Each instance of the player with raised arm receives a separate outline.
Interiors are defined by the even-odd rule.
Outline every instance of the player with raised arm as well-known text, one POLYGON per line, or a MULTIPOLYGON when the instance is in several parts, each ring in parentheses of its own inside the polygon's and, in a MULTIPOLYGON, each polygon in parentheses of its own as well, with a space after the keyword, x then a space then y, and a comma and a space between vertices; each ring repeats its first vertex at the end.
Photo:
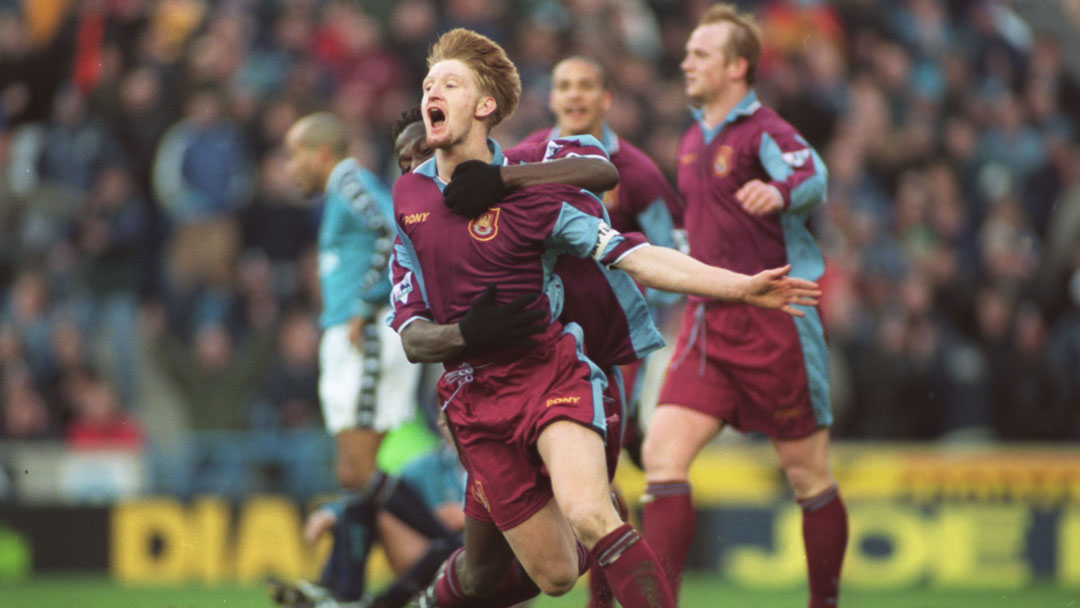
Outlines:
MULTIPOLYGON (((492 283, 498 285, 498 298, 509 300, 544 289, 557 255, 566 253, 622 268, 645 285, 713 297, 750 301, 800 314, 792 305, 811 301, 818 294, 816 284, 786 277, 784 267, 750 277, 701 264, 670 249, 648 246, 641 235, 621 235, 602 222, 602 205, 593 197, 574 188, 547 186, 513 191, 499 205, 472 221, 453 214, 443 203, 441 190, 459 164, 474 159, 502 165, 502 151, 488 136, 489 129, 512 111, 521 89, 515 69, 498 46, 476 33, 458 29, 443 35, 431 50, 422 106, 429 145, 436 149, 436 158, 398 181, 394 188, 395 218, 410 279, 406 291, 419 290, 438 324, 455 324, 492 283)), ((655 558, 631 526, 622 523, 608 498, 603 439, 602 375, 581 353, 580 332, 554 321, 535 337, 537 347, 468 348, 448 363, 439 388, 445 414, 472 482, 469 489, 499 528, 532 581, 546 593, 560 594, 574 585, 583 557, 577 537, 604 569, 624 607, 674 605, 655 558)), ((474 604, 455 583, 454 555, 436 585, 436 605, 474 604)), ((530 307, 551 314, 548 296, 540 296, 530 307)), ((466 551, 471 541, 466 527, 466 551)))
MULTIPOLYGON (((647 484, 643 510, 643 531, 663 562, 672 588, 676 593, 695 525, 688 475, 693 458, 727 423, 745 432, 761 432, 771 439, 781 466, 803 511, 803 532, 808 566, 811 608, 835 607, 847 535, 847 516, 828 462, 830 414, 826 344, 816 307, 797 318, 741 304, 692 299, 688 301, 681 333, 643 447, 647 484)), ((823 274, 824 261, 805 224, 810 209, 824 201, 827 173, 820 157, 790 124, 759 102, 752 88, 761 48, 760 31, 753 18, 723 3, 708 8, 689 38, 682 66, 687 94, 696 105, 695 121, 680 141, 677 183, 686 205, 685 220, 691 255, 700 261, 750 273, 788 262, 793 276, 814 280, 823 274)))

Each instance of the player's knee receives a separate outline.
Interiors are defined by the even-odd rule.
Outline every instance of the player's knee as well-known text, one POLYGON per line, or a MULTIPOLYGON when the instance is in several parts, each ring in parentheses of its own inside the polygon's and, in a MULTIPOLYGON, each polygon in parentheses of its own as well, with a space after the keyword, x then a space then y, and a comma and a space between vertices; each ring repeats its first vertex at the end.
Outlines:
POLYGON ((814 496, 826 490, 835 483, 828 469, 821 469, 798 462, 781 464, 786 477, 796 497, 804 498, 814 496))
POLYGON ((479 563, 469 563, 464 576, 460 577, 460 582, 466 594, 471 597, 485 597, 496 591, 505 575, 508 567, 508 562, 487 560, 479 563))
POLYGON ((585 502, 569 505, 564 508, 564 513, 578 539, 587 547, 591 547, 602 537, 622 524, 612 503, 605 501, 601 504, 593 504, 589 502, 585 502))
POLYGON ((649 479, 671 480, 682 479, 686 477, 688 467, 680 464, 667 447, 666 442, 658 438, 653 434, 648 434, 641 447, 641 459, 646 473, 649 479))
POLYGON ((536 584, 544 594, 552 596, 564 595, 572 589, 579 576, 577 566, 563 562, 559 564, 553 564, 532 576, 536 584))
POLYGON ((347 459, 343 458, 339 458, 335 466, 335 474, 339 483, 342 486, 357 491, 364 489, 366 485, 370 480, 374 472, 374 467, 367 467, 359 466, 347 459))

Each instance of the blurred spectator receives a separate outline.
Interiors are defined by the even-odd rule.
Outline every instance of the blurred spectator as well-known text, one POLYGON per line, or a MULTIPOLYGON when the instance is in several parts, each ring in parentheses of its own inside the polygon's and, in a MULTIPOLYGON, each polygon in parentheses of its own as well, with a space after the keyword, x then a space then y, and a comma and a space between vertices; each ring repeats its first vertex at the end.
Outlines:
POLYGON ((36 379, 45 378, 50 358, 50 339, 52 323, 50 316, 50 295, 45 276, 40 271, 26 270, 18 275, 8 293, 9 297, 2 311, 2 320, 14 333, 31 371, 36 379))
POLYGON ((301 252, 315 243, 317 227, 317 217, 307 205, 301 204, 300 195, 285 169, 286 157, 281 147, 272 150, 264 156, 261 166, 259 190, 252 204, 241 213, 241 221, 245 247, 259 249, 276 263, 295 262, 301 252))
POLYGON ((167 131, 160 142, 155 161, 153 182, 157 198, 164 207, 170 220, 179 225, 218 218, 237 210, 249 202, 254 186, 254 171, 247 144, 242 138, 240 128, 226 115, 221 93, 212 89, 204 89, 193 94, 187 105, 186 117, 167 131))
POLYGON ((19 172, 12 176, 14 189, 33 204, 24 207, 23 244, 36 253, 44 253, 63 240, 71 224, 76 218, 87 194, 106 165, 119 159, 120 149, 104 122, 88 113, 83 96, 72 87, 66 86, 59 92, 54 104, 53 119, 47 124, 21 127, 12 146, 10 164, 19 172))
POLYGON ((1067 436, 1074 439, 1080 437, 1080 254, 1074 260, 1072 272, 1068 284, 1068 290, 1070 306, 1051 328, 1048 349, 1048 357, 1052 371, 1055 388, 1055 399, 1062 404, 1064 415, 1069 424, 1066 428, 1067 436))
POLYGON ((435 38, 438 24, 438 12, 433 0, 405 0, 394 2, 389 22, 390 32, 390 44, 397 56, 401 58, 407 69, 407 76, 404 81, 411 84, 420 81, 426 72, 426 58, 428 47, 435 38))
POLYGON ((149 250, 147 204, 137 193, 132 175, 123 165, 107 167, 100 175, 79 219, 76 236, 81 283, 78 295, 74 299, 82 322, 92 339, 101 339, 101 348, 95 348, 95 360, 102 361, 111 372, 110 376, 120 387, 126 401, 135 397, 136 343, 136 321, 139 289, 147 271, 144 265, 149 250))
POLYGON ((1055 394, 1054 362, 1050 358, 1051 354, 1047 349, 1048 331, 1039 309, 1030 302, 1024 302, 1017 308, 1009 334, 1002 337, 1007 341, 996 348, 999 359, 992 367, 991 407, 993 411, 995 428, 1002 439, 1038 439, 1049 440, 1067 438, 1075 427, 1076 409, 1070 407, 1055 394))
POLYGON ((317 386, 318 380, 318 350, 319 332, 314 315, 310 311, 298 310, 285 316, 278 333, 276 354, 264 377, 255 414, 256 418, 255 426, 259 428, 274 429, 322 428, 317 386))
POLYGON ((124 411, 117 393, 107 381, 91 372, 87 371, 79 378, 69 380, 73 385, 68 389, 73 401, 73 418, 66 428, 66 438, 69 446, 76 449, 139 449, 143 441, 143 433, 137 421, 124 411))
POLYGON ((190 344, 165 332, 163 311, 155 311, 149 317, 149 330, 155 338, 150 350, 155 362, 169 377, 189 409, 192 428, 196 430, 236 430, 244 427, 257 385, 265 373, 274 335, 270 327, 260 327, 238 344, 221 321, 206 320, 199 325, 190 344))
POLYGON ((151 176, 153 159, 160 139, 174 119, 165 100, 160 74, 149 67, 140 67, 127 72, 122 79, 116 105, 112 110, 111 121, 119 142, 123 146, 130 161, 138 188, 148 194, 151 190, 151 176))
POLYGON ((35 385, 31 373, 24 365, 8 365, 0 379, 0 399, 2 403, 2 427, 0 435, 7 439, 31 439, 54 438, 59 435, 56 418, 50 411, 44 398, 35 385))
POLYGON ((66 21, 63 9, 57 10, 48 3, 29 2, 16 6, 6 5, 0 8, 0 122, 15 124, 45 120, 51 111, 56 91, 70 73, 56 67, 70 65, 73 49, 73 32, 70 28, 70 21, 66 21))

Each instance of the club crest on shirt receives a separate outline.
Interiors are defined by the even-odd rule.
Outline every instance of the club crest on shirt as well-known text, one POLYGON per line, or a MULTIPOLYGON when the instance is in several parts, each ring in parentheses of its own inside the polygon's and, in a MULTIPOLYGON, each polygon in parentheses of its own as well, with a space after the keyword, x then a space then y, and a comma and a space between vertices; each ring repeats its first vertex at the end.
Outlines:
POLYGON ((488 241, 494 238, 498 231, 498 222, 500 210, 498 207, 493 207, 469 222, 468 229, 471 236, 478 241, 488 241))
POLYGON ((731 146, 724 145, 719 148, 713 164, 713 169, 715 177, 725 177, 732 171, 732 158, 734 151, 731 146))
POLYGON ((605 207, 609 210, 613 210, 619 206, 619 196, 620 186, 616 185, 614 188, 605 192, 602 201, 605 207))

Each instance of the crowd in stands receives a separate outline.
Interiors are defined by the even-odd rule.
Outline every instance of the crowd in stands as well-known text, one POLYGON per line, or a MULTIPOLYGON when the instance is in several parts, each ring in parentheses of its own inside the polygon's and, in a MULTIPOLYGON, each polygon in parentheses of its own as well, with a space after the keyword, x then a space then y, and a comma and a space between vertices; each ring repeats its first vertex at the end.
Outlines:
MULTIPOLYGON (((427 48, 441 30, 464 25, 505 44, 522 73, 524 91, 519 111, 494 134, 505 146, 552 120, 546 109, 550 69, 571 52, 593 57, 609 67, 616 103, 608 118, 615 131, 644 148, 673 179, 677 141, 690 120, 679 67, 687 34, 707 2, 659 0, 443 0, 56 0, 0 0, 0 438, 65 438, 74 448, 110 443, 135 447, 181 430, 321 429, 316 389, 318 287, 314 250, 319 202, 302 199, 286 177, 281 139, 295 118, 329 108, 351 125, 357 159, 391 181, 395 176, 389 131, 399 113, 418 102, 427 48)), ((1068 64, 1067 40, 1032 26, 1004 0, 846 0, 834 2, 780 0, 736 3, 760 16, 767 43, 755 89, 817 147, 829 169, 829 199, 810 219, 828 262, 823 310, 831 347, 837 438, 911 440, 954 438, 1080 440, 1080 63, 1068 64)), ((1060 18, 1080 32, 1080 17, 1062 3, 1060 18)))

